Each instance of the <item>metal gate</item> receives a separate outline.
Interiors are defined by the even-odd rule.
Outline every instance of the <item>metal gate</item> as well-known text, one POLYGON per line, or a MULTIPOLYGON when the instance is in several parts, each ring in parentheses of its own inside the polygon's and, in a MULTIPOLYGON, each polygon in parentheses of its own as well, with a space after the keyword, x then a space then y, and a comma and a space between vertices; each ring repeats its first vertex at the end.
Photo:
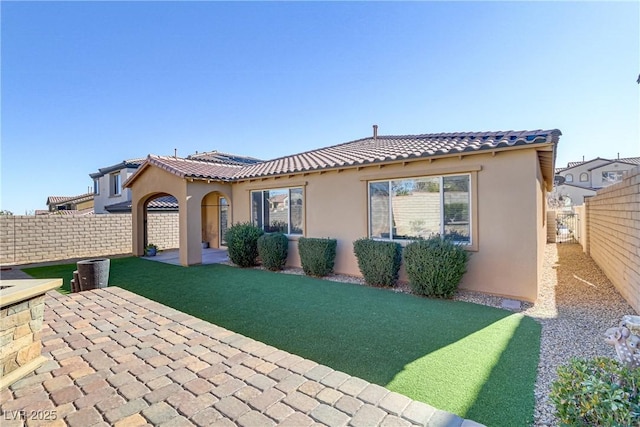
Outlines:
POLYGON ((556 243, 579 243, 580 220, 578 214, 573 212, 557 212, 556 217, 556 243))

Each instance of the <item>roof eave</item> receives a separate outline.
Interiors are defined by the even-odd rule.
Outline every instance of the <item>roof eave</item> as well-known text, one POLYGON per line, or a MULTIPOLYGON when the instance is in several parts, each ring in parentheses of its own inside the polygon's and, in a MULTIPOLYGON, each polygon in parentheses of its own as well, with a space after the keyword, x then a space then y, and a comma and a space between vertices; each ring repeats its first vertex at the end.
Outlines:
MULTIPOLYGON (((541 147, 549 146, 554 147, 557 142, 557 138, 549 142, 530 144, 522 144, 498 147, 489 147, 471 151, 452 152, 444 154, 400 157, 400 158, 377 161, 372 161, 356 162, 348 164, 285 172, 280 173, 264 174, 236 177, 231 182, 238 182, 247 181, 265 178, 274 178, 332 171, 353 169, 376 166, 384 166, 394 164, 414 162, 428 160, 434 161, 446 158, 460 158, 475 155, 486 154, 527 149, 535 149, 541 151, 552 151, 550 150, 540 150, 541 147)), ((553 185, 553 179, 555 168, 551 169, 551 188, 553 185)), ((554 154, 553 156, 555 165, 555 149, 553 149, 554 154)), ((545 183, 547 181, 545 176, 545 183)))
POLYGON ((145 160, 137 169, 123 184, 123 188, 130 188, 134 184, 133 183, 143 172, 145 170, 150 166, 150 160, 151 156, 147 156, 145 160))

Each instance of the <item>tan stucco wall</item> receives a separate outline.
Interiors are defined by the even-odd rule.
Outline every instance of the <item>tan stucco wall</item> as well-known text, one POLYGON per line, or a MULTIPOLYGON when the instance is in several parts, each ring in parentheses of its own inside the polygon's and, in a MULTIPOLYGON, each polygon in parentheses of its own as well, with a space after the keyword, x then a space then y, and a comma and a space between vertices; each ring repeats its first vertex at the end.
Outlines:
MULTIPOLYGON (((250 221, 250 190, 303 186, 305 193, 305 237, 331 237, 339 239, 335 270, 339 273, 359 275, 356 258, 353 254, 353 240, 367 236, 368 221, 367 194, 367 180, 460 173, 477 170, 477 188, 472 188, 472 214, 475 218, 472 225, 477 233, 474 245, 478 246, 470 259, 468 271, 460 285, 464 288, 533 301, 537 295, 537 282, 546 233, 543 209, 545 198, 540 185, 541 177, 535 150, 527 149, 500 152, 496 154, 481 154, 430 161, 421 161, 404 164, 365 167, 360 170, 352 169, 287 177, 263 179, 233 184, 233 222, 250 221)), ((289 265, 299 265, 295 241, 290 244, 289 265)))
MULTIPOLYGON (((132 215, 124 213, 77 217, 73 216, 0 216, 0 265, 12 265, 123 254, 130 254, 132 250, 132 215)), ((150 213, 148 217, 149 240, 163 249, 177 248, 179 244, 178 239, 178 213, 150 213)))
POLYGON ((597 195, 586 199, 585 205, 587 224, 587 250, 589 254, 611 281, 621 294, 637 312, 640 312, 640 167, 628 172, 622 182, 610 186, 598 191, 597 195))

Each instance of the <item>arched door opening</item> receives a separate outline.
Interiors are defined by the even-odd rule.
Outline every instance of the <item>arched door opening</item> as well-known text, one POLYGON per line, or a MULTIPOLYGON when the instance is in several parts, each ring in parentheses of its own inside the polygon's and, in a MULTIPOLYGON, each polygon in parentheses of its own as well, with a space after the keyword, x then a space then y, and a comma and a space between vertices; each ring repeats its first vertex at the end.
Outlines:
POLYGON ((168 193, 156 193, 148 196, 144 201, 142 205, 143 209, 143 225, 142 230, 144 247, 150 244, 154 244, 161 250, 178 249, 180 245, 179 206, 176 198, 168 193))
POLYGON ((202 210, 202 236, 203 248, 209 247, 214 248, 226 248, 226 242, 224 238, 227 230, 231 223, 231 207, 227 198, 221 193, 215 191, 207 194, 203 199, 201 208, 202 210))

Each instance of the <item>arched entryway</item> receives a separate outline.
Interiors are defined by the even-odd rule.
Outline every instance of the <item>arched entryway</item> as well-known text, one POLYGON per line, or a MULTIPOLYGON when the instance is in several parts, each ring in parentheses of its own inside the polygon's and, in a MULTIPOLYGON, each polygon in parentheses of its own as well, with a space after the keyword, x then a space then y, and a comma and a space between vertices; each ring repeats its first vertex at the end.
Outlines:
POLYGON ((178 249, 180 244, 179 209, 176 197, 167 193, 157 193, 148 195, 142 202, 143 216, 143 227, 144 245, 153 244, 163 250, 172 249, 178 249))
MULTIPOLYGON (((151 201, 167 194, 174 196, 178 203, 179 255, 179 264, 185 266, 202 264, 203 241, 207 241, 215 247, 219 247, 223 244, 220 227, 220 215, 227 215, 227 225, 231 220, 232 191, 230 183, 211 178, 197 178, 186 176, 174 165, 161 163, 169 160, 160 158, 149 158, 125 185, 131 189, 132 197, 132 251, 134 256, 143 256, 148 237, 146 224, 149 214, 148 206, 151 201)), ((171 159, 175 163, 189 163, 183 159, 171 159)))
POLYGON ((220 248, 227 247, 224 238, 227 228, 231 225, 231 207, 229 201, 225 195, 217 191, 213 191, 205 195, 202 200, 201 210, 202 226, 202 235, 203 247, 220 248))

